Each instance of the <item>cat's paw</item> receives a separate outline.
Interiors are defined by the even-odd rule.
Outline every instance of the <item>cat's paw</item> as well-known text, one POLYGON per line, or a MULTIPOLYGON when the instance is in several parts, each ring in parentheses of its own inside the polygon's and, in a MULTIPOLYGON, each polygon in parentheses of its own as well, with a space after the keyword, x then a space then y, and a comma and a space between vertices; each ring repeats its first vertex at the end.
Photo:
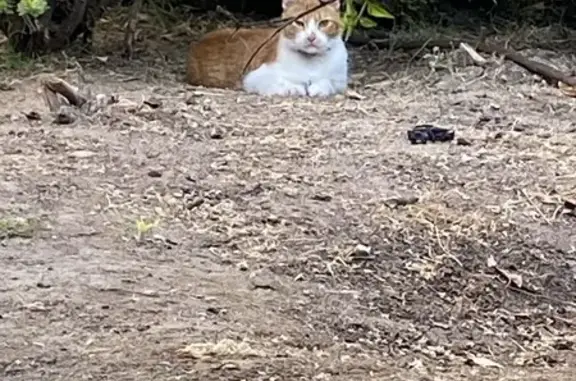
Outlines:
POLYGON ((302 84, 295 83, 283 80, 281 80, 274 84, 269 87, 266 92, 266 95, 294 96, 303 96, 307 95, 306 87, 302 84))
POLYGON ((326 80, 320 80, 322 81, 312 82, 308 87, 307 92, 309 96, 314 97, 327 97, 333 95, 336 91, 336 90, 330 81, 326 80))

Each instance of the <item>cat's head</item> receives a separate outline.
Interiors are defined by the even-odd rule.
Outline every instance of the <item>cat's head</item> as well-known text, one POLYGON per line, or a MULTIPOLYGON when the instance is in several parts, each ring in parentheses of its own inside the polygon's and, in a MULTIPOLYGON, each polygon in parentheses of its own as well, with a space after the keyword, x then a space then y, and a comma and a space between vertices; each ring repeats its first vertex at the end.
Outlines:
MULTIPOLYGON (((334 42, 341 38, 343 31, 343 25, 340 16, 340 0, 337 0, 317 10, 308 14, 293 22, 283 30, 283 37, 292 49, 311 55, 322 54, 329 50, 334 42)), ((319 5, 321 0, 283 0, 283 18, 295 17, 304 12, 319 5)))

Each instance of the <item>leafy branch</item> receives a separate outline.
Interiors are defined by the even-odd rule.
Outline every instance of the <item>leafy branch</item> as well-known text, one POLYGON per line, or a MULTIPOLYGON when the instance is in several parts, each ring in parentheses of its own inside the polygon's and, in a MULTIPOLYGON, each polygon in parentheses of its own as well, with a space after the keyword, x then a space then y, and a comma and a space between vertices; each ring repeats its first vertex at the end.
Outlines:
POLYGON ((345 0, 345 8, 343 16, 345 40, 349 38, 354 29, 359 25, 367 29, 376 27, 378 23, 372 18, 379 18, 394 19, 394 16, 381 4, 380 0, 345 0))

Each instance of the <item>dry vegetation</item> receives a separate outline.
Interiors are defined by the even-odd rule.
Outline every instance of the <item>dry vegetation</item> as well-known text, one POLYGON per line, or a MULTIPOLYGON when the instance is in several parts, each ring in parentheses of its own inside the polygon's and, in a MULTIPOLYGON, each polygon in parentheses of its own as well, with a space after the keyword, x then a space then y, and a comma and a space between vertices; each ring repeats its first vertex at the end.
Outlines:
MULTIPOLYGON (((0 130, 0 371, 3 380, 386 380, 570 380, 576 370, 576 254, 576 214, 576 125, 573 118, 576 101, 512 64, 496 62, 484 70, 466 63, 466 54, 456 51, 420 59, 411 54, 353 50, 355 94, 330 100, 264 99, 242 93, 185 87, 181 82, 185 45, 197 31, 181 26, 158 32, 144 22, 136 61, 124 62, 109 43, 121 32, 112 19, 102 22, 94 57, 56 58, 28 64, 24 70, 3 70, 0 130), (80 116, 70 124, 55 124, 40 95, 40 72, 51 72, 96 94, 116 95, 118 102, 80 116), (412 146, 405 131, 421 121, 455 129, 457 142, 412 146)), ((540 50, 524 51, 566 70, 575 64, 573 57, 540 50)))

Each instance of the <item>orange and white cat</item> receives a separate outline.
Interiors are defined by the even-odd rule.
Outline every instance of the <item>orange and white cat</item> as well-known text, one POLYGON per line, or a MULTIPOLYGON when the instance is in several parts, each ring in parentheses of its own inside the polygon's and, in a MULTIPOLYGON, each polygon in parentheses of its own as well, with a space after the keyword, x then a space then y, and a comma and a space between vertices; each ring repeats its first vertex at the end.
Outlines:
MULTIPOLYGON (((248 92, 264 95, 303 96, 318 96, 323 97, 344 92, 348 84, 348 53, 342 38, 343 27, 339 13, 340 1, 337 0, 293 22, 279 33, 258 52, 244 74, 244 67, 256 49, 274 33, 274 28, 259 28, 235 30, 231 28, 222 29, 208 33, 199 41, 191 45, 188 56, 187 71, 187 82, 197 86, 242 89, 248 92)), ((319 0, 283 0, 283 18, 294 17, 320 4, 319 0)))

